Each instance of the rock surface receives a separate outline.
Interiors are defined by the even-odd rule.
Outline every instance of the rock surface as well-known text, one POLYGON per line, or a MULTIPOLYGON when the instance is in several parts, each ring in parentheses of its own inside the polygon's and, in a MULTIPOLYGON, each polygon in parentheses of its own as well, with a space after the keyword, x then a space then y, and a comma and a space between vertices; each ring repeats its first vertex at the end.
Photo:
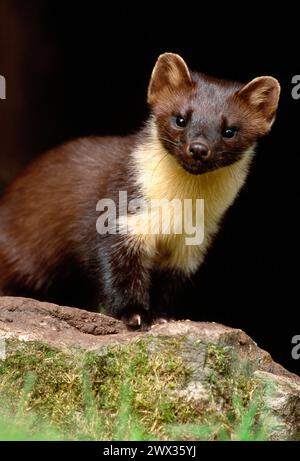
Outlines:
POLYGON ((82 346, 83 348, 92 349, 103 337, 127 331, 124 324, 120 321, 104 315, 74 308, 60 306, 27 298, 0 297, 0 335, 3 337, 14 337, 22 340, 33 341, 41 341, 56 346, 82 346))
POLYGON ((154 326, 149 332, 128 332, 122 322, 104 315, 88 312, 83 310, 55 305, 24 298, 0 297, 0 337, 17 339, 21 341, 36 341, 63 349, 68 348, 79 347, 86 350, 98 352, 105 348, 116 345, 122 345, 145 338, 165 340, 178 338, 181 342, 178 351, 184 362, 192 371, 191 378, 185 389, 178 390, 178 394, 189 401, 194 400, 197 404, 208 405, 207 383, 204 383, 204 377, 207 372, 205 363, 208 345, 221 345, 234 351, 239 362, 246 362, 251 364, 253 377, 261 383, 266 384, 271 384, 274 390, 267 404, 275 418, 279 420, 278 429, 273 432, 272 439, 298 438, 300 433, 300 378, 273 361, 269 353, 259 348, 254 341, 241 330, 227 327, 219 324, 202 322, 182 321, 173 322, 154 326))

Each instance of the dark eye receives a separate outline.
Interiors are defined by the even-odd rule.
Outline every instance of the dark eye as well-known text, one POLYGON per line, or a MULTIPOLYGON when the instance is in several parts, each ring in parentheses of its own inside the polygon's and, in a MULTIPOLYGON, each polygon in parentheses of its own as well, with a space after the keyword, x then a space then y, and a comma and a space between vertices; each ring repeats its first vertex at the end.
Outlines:
POLYGON ((224 129, 222 134, 223 138, 228 138, 226 139, 232 138, 234 137, 237 131, 237 129, 235 128, 227 128, 225 129, 224 129))
POLYGON ((177 115, 175 121, 177 127, 181 128, 185 128, 186 126, 186 122, 185 118, 180 115, 177 115))

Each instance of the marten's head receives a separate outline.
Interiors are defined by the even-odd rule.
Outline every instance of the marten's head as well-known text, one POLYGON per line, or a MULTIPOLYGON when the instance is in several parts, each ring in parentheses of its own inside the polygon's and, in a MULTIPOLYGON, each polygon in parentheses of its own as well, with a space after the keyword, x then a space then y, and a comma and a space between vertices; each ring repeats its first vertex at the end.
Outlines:
POLYGON ((280 85, 274 77, 265 76, 256 78, 245 85, 235 82, 220 80, 195 72, 191 72, 182 58, 178 54, 166 53, 159 57, 152 74, 148 90, 148 99, 156 125, 159 139, 168 153, 174 156, 184 169, 193 174, 201 174, 231 164, 236 161, 255 144, 256 140, 269 132, 274 121, 280 93, 280 85))

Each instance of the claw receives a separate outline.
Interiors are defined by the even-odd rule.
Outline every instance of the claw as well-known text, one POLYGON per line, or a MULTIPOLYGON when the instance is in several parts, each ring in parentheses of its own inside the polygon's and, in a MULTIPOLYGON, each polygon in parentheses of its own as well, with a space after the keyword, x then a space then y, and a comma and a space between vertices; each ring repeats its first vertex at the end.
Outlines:
POLYGON ((129 318, 127 323, 128 323, 129 326, 137 327, 141 326, 141 316, 138 314, 134 314, 129 318))

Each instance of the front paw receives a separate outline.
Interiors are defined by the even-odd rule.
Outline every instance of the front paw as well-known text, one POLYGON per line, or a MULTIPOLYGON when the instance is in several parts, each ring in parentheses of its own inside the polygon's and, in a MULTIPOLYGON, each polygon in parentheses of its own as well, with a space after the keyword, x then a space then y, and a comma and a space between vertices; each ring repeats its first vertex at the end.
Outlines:
POLYGON ((124 308, 118 317, 124 322, 129 330, 148 330, 152 322, 148 322, 150 318, 148 309, 138 306, 131 307, 127 306, 128 307, 124 308))
POLYGON ((144 313, 134 313, 127 315, 123 315, 121 319, 126 325, 129 330, 131 330, 148 331, 153 323, 151 319, 150 320, 150 316, 144 313))
POLYGON ((126 323, 128 327, 135 328, 137 329, 141 327, 142 323, 142 319, 141 314, 135 313, 128 317, 123 318, 122 320, 126 323))
POLYGON ((154 326, 158 324, 164 324, 174 320, 168 316, 163 314, 159 315, 152 314, 148 311, 141 312, 135 312, 122 316, 122 319, 129 329, 134 330, 147 331, 154 326))

